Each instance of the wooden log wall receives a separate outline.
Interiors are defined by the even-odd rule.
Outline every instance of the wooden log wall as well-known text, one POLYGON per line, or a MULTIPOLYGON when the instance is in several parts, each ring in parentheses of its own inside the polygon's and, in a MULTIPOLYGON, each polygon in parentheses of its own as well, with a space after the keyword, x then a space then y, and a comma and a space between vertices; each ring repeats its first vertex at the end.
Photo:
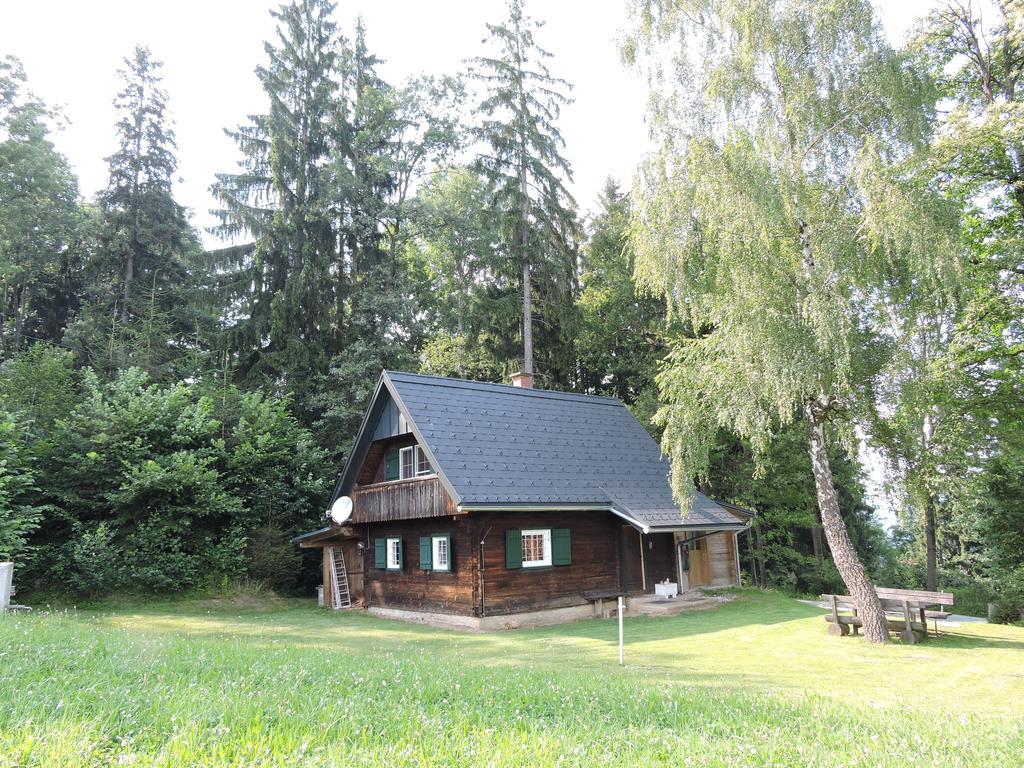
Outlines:
POLYGON ((494 615, 585 604, 584 592, 620 589, 619 553, 620 521, 609 513, 597 511, 574 512, 500 512, 476 513, 478 528, 484 541, 484 567, 481 575, 483 615, 494 615), (571 540, 571 565, 565 566, 507 569, 505 555, 505 530, 531 528, 569 528, 571 540))
POLYGON ((368 606, 385 607, 473 616, 476 605, 475 585, 479 552, 469 516, 461 515, 456 517, 432 518, 402 521, 391 521, 361 526, 364 531, 363 569, 364 595, 368 606), (419 537, 432 534, 447 534, 451 537, 450 572, 429 571, 419 568, 419 537), (400 572, 376 568, 374 560, 374 542, 377 538, 402 537, 403 553, 403 567, 400 572))

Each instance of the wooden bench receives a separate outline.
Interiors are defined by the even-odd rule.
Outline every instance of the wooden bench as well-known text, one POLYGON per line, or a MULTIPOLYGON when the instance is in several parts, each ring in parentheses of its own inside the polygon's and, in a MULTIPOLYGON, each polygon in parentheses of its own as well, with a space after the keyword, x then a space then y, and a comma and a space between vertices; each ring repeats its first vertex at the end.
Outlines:
MULTIPOLYGON (((927 618, 944 618, 950 614, 943 611, 927 611, 927 605, 953 606, 953 595, 948 593, 878 588, 877 592, 886 615, 887 625, 890 632, 898 632, 905 642, 916 643, 927 637, 927 618)), ((822 599, 832 611, 824 617, 829 624, 828 633, 835 636, 856 635, 864 623, 859 616, 856 601, 848 595, 821 595, 822 599), (839 610, 851 612, 843 615, 839 610)))
POLYGON ((612 599, 617 600, 618 597, 626 595, 624 591, 612 589, 596 590, 585 591, 581 594, 586 600, 594 605, 595 612, 595 616, 603 618, 611 618, 617 610, 617 602, 615 607, 606 610, 604 606, 604 601, 612 599))
POLYGON ((934 635, 938 636, 938 630, 937 621, 941 619, 948 619, 953 613, 944 609, 954 607, 954 594, 947 592, 935 592, 919 590, 905 590, 886 588, 876 588, 876 592, 880 597, 898 599, 906 598, 924 605, 938 605, 943 610, 924 610, 925 620, 929 619, 933 620, 933 627, 934 635))

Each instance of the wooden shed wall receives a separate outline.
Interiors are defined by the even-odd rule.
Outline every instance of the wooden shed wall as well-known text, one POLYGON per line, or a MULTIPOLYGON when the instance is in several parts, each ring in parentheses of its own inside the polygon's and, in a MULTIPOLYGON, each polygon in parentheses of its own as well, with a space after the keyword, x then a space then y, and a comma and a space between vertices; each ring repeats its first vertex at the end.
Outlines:
POLYGON ((723 532, 711 535, 707 540, 707 547, 709 555, 710 574, 711 586, 730 586, 737 582, 735 564, 734 537, 732 533, 723 532))

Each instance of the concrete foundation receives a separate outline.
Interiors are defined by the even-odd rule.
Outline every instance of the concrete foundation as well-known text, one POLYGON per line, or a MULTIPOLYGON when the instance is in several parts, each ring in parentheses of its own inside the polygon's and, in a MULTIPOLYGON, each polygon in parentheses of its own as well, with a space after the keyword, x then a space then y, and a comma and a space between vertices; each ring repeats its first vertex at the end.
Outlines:
POLYGON ((383 618, 400 620, 443 628, 477 631, 492 631, 545 626, 569 622, 594 617, 594 609, 590 604, 578 606, 512 614, 480 617, 415 611, 382 607, 371 607, 366 610, 368 614, 383 618))
MULTIPOLYGON (((492 631, 547 626, 597 617, 612 618, 615 614, 616 602, 612 599, 598 603, 512 614, 481 617, 409 610, 374 606, 365 610, 368 614, 382 618, 405 621, 442 628, 476 631, 492 631)), ((670 599, 648 595, 629 597, 626 601, 625 617, 650 616, 668 616, 691 610, 711 609, 731 600, 730 596, 711 596, 700 590, 691 590, 683 595, 670 599)))

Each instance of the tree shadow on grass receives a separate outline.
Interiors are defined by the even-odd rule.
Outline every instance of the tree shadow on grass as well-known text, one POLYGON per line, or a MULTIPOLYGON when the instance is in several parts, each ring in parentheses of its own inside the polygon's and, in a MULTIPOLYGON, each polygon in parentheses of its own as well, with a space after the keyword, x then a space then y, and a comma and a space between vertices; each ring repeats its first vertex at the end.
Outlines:
POLYGON ((940 630, 940 634, 937 638, 931 634, 925 642, 925 646, 936 646, 944 648, 969 650, 982 649, 1010 649, 1024 652, 1024 636, 1019 640, 963 634, 945 628, 940 630))

